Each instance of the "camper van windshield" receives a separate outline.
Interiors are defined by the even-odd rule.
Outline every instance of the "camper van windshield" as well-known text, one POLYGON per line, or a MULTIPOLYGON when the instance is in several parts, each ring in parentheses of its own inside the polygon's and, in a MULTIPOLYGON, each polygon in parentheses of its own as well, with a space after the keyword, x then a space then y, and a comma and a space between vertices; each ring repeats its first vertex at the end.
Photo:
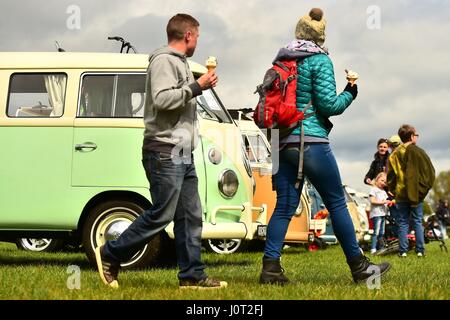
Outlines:
POLYGON ((211 89, 203 91, 203 95, 197 96, 197 110, 199 114, 202 118, 210 120, 214 120, 223 123, 232 123, 231 118, 213 90, 211 89))

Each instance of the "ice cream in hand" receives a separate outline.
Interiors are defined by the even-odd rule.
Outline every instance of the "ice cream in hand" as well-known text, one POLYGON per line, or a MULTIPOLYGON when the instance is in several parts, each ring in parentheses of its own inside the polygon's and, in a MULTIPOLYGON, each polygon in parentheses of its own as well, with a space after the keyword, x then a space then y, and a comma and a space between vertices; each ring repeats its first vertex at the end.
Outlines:
POLYGON ((346 79, 351 83, 352 87, 356 81, 359 77, 358 73, 354 72, 355 71, 345 69, 346 74, 347 72, 347 76, 346 79))
POLYGON ((217 66, 217 61, 216 57, 212 56, 210 56, 206 61, 206 67, 208 70, 208 72, 210 72, 214 71, 217 66))

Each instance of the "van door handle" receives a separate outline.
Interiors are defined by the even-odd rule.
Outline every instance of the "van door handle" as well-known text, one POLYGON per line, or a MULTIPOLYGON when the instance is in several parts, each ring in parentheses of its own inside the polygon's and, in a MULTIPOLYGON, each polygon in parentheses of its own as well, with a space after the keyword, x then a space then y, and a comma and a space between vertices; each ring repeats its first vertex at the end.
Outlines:
POLYGON ((90 142, 86 142, 82 144, 76 144, 75 146, 75 150, 78 151, 86 151, 83 149, 92 149, 89 151, 94 151, 97 147, 98 146, 94 143, 90 142))

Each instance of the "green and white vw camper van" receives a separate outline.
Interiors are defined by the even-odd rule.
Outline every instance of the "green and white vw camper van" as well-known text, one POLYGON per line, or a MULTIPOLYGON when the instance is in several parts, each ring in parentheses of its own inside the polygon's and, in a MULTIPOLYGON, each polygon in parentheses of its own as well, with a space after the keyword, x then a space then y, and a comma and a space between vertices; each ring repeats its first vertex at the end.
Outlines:
MULTIPOLYGON (((69 238, 82 244, 90 260, 94 261, 93 248, 109 239, 117 238, 130 223, 152 203, 145 174, 141 164, 141 151, 143 136, 143 108, 145 96, 145 83, 148 56, 137 54, 55 52, 51 53, 0 53, 0 143, 2 147, 0 162, 0 238, 5 241, 12 241, 18 238, 69 238)), ((243 149, 240 131, 222 104, 214 90, 208 90, 197 98, 200 140, 194 154, 204 218, 202 238, 207 239, 251 239, 255 237, 257 225, 266 220, 264 208, 252 207, 254 183, 249 162, 243 149), (258 216, 256 223, 252 217, 255 212, 258 216)), ((147 246, 133 257, 124 267, 142 267, 156 261, 167 248, 168 238, 173 238, 173 225, 169 225, 163 233, 151 240, 147 246)), ((198 76, 206 72, 206 68, 190 61, 191 70, 198 76)))

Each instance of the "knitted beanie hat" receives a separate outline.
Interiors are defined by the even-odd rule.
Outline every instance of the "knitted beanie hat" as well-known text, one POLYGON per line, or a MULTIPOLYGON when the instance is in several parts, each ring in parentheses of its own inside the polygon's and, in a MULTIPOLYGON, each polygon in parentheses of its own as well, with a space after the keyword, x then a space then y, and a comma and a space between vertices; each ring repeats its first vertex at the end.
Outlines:
POLYGON ((295 32, 296 39, 308 40, 312 41, 319 45, 319 46, 323 46, 325 39, 325 33, 326 21, 323 17, 323 11, 319 8, 312 8, 309 14, 302 17, 297 24, 295 32))

